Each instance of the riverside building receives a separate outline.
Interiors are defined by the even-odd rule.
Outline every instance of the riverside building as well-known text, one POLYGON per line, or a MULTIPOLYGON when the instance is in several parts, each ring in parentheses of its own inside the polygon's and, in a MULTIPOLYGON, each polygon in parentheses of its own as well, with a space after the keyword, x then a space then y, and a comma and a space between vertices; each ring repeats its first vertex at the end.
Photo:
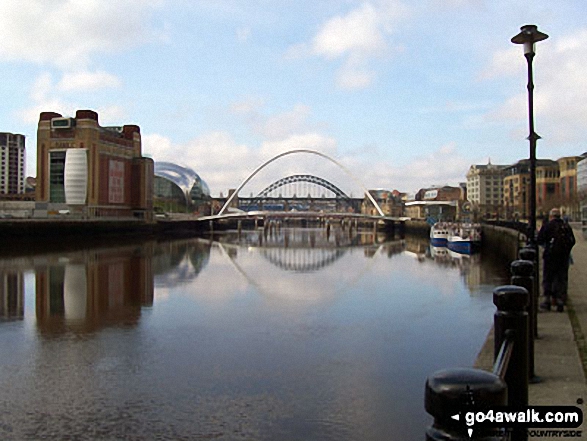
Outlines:
POLYGON ((4 132, 0 132, 0 196, 5 195, 14 195, 23 194, 25 190, 25 136, 20 134, 15 134, 4 132))
POLYGON ((493 165, 490 161, 485 165, 471 165, 467 174, 467 197, 469 201, 473 203, 476 208, 482 216, 488 215, 490 217, 499 217, 504 201, 504 169, 507 167, 503 165, 493 165))
POLYGON ((99 217, 134 217, 148 220, 152 218, 153 170, 153 160, 142 156, 140 128, 136 125, 128 125, 112 127, 99 126, 98 113, 91 110, 77 110, 75 118, 65 117, 55 112, 42 112, 39 119, 37 135, 37 180, 36 193, 37 209, 62 210, 92 218, 99 217))

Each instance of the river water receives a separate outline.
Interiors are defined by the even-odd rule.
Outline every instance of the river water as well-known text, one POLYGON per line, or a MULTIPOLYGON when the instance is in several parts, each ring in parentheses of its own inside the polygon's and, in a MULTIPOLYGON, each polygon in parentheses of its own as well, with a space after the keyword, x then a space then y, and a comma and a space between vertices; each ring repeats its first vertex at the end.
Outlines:
POLYGON ((508 281, 504 263, 483 254, 470 257, 447 254, 446 249, 430 251, 427 241, 415 238, 395 239, 364 232, 356 236, 337 229, 329 234, 320 229, 284 229, 263 234, 262 230, 205 239, 154 242, 12 257, 0 261, 0 440, 52 439, 85 440, 198 440, 420 440, 430 420, 422 406, 425 378, 438 369, 472 365, 493 322, 492 289, 508 281))

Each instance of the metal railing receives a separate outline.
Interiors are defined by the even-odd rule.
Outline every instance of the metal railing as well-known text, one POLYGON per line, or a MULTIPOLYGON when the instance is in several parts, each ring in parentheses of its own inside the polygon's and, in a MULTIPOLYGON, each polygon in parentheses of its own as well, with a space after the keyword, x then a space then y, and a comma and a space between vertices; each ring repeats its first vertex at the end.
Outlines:
POLYGON ((478 411, 498 406, 506 406, 519 409, 528 405, 528 387, 531 379, 536 379, 534 372, 534 345, 537 298, 538 293, 535 275, 536 250, 525 248, 520 251, 520 259, 511 263, 511 284, 495 288, 493 292, 493 302, 497 309, 494 315, 494 360, 492 372, 473 368, 450 368, 436 372, 427 378, 425 389, 425 409, 435 420, 427 430, 425 439, 430 441, 449 440, 504 440, 527 441, 527 431, 523 429, 504 430, 498 427, 490 429, 476 429, 470 433, 462 420, 456 420, 454 415, 461 414, 469 409, 478 411))

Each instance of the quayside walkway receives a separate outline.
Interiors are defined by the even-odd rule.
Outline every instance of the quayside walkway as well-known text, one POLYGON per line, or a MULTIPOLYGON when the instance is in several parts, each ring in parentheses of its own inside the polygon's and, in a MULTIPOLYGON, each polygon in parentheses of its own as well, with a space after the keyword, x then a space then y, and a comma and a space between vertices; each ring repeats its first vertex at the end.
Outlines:
MULTIPOLYGON (((572 253, 574 262, 569 271, 569 304, 566 312, 542 312, 538 314, 538 337, 535 341, 535 374, 543 380, 536 384, 529 384, 529 405, 560 405, 579 406, 583 411, 584 418, 587 414, 587 344, 585 338, 587 334, 587 241, 577 224, 574 228, 576 243, 572 253)), ((475 367, 491 371, 493 363, 493 329, 489 332, 487 340, 478 357, 475 367)), ((580 430, 583 430, 583 438, 587 439, 587 425, 585 418, 580 430)), ((528 439, 546 440, 552 438, 546 437, 528 439)))

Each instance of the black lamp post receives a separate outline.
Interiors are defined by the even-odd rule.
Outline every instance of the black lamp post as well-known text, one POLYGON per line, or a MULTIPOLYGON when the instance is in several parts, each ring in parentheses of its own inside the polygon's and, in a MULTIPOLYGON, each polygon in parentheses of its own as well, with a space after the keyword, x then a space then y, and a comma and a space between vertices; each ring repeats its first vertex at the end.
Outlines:
POLYGON ((530 141, 530 200, 529 209, 530 213, 529 226, 529 243, 535 244, 536 222, 536 141, 541 138, 534 130, 533 99, 533 88, 534 90, 532 64, 535 53, 535 43, 547 39, 548 35, 543 33, 538 30, 536 25, 525 25, 521 27, 521 32, 512 38, 511 42, 517 44, 523 44, 524 52, 528 67, 528 82, 527 86, 528 92, 529 116, 529 135, 527 139, 530 141))

